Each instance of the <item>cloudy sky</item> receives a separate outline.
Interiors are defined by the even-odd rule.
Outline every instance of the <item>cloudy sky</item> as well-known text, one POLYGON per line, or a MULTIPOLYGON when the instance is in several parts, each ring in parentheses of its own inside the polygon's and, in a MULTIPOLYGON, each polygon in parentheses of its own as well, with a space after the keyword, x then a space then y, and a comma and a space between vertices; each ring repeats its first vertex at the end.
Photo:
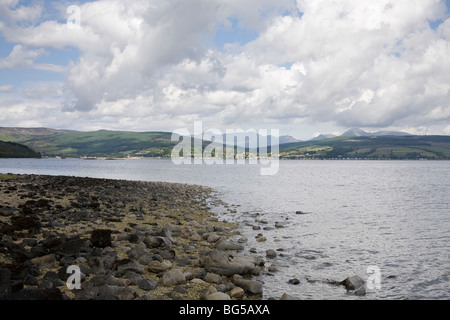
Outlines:
POLYGON ((194 121, 203 121, 204 129, 276 129, 300 139, 309 139, 319 133, 341 133, 349 128, 358 127, 371 131, 382 130, 402 130, 418 134, 450 134, 450 0, 168 0, 28 1, 16 0, 0 0, 0 127, 45 127, 80 130, 172 131, 179 128, 193 129, 194 121))

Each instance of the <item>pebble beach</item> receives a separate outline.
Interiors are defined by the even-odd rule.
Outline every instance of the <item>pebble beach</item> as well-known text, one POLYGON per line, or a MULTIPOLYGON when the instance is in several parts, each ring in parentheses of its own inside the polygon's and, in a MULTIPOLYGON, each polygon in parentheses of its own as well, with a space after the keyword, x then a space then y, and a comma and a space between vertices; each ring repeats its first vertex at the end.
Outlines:
POLYGON ((236 224, 220 220, 210 209, 210 203, 220 203, 220 199, 213 199, 213 190, 201 186, 155 182, 128 181, 73 177, 0 174, 0 300, 168 300, 172 299, 201 300, 253 300, 262 298, 263 283, 253 278, 264 271, 264 259, 245 250, 244 244, 230 239, 240 234, 236 224), (70 284, 73 266, 79 269, 80 287, 75 289, 70 284))

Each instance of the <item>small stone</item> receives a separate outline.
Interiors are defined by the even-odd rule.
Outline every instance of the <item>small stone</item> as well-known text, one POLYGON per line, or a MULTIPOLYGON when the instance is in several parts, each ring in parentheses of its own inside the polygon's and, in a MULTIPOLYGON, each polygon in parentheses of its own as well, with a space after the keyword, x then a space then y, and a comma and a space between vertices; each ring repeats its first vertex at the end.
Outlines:
POLYGON ((240 287, 234 287, 230 292, 231 299, 232 298, 241 299, 244 297, 245 290, 240 287))
POLYGON ((168 286, 172 286, 181 284, 186 283, 186 279, 185 276, 181 270, 177 269, 173 269, 168 271, 163 275, 162 281, 164 285, 168 286))
POLYGON ((284 228, 284 224, 280 222, 275 222, 275 227, 278 228, 284 228))
POLYGON ((32 259, 33 264, 39 268, 46 269, 53 268, 57 267, 57 263, 56 259, 55 254, 49 254, 41 257, 37 257, 32 259))
POLYGON ((227 294, 220 292, 216 292, 207 296, 206 300, 231 300, 230 296, 227 294))
POLYGON ((156 283, 146 279, 141 279, 137 284, 140 289, 143 290, 148 291, 156 289, 157 285, 156 283))
POLYGON ((283 294, 280 299, 281 300, 299 300, 299 299, 293 296, 286 293, 283 293, 283 294))
POLYGON ((218 284, 221 283, 222 279, 220 275, 213 273, 207 273, 203 279, 205 281, 209 283, 214 283, 218 284))
POLYGON ((207 238, 207 242, 212 243, 214 243, 220 240, 222 237, 216 234, 216 233, 213 233, 209 234, 207 238))
POLYGON ((276 250, 270 249, 266 251, 266 257, 269 258, 275 258, 277 255, 275 251, 276 250))
POLYGON ((134 260, 130 260, 118 266, 117 269, 120 274, 123 275, 128 271, 130 271, 134 272, 138 274, 142 274, 143 272, 142 265, 141 267, 140 263, 134 260))
POLYGON ((133 300, 135 297, 135 292, 129 287, 121 287, 113 294, 115 298, 116 298, 119 300, 133 300))
POLYGON ((293 278, 295 279, 290 279, 289 282, 291 284, 296 285, 300 284, 300 280, 293 278))
POLYGON ((188 293, 188 290, 185 288, 179 285, 177 285, 173 288, 173 292, 180 293, 180 294, 184 294, 188 293))
POLYGON ((204 285, 207 283, 203 280, 198 278, 195 278, 191 280, 191 282, 197 284, 204 285))
POLYGON ((268 269, 269 272, 276 272, 279 270, 277 268, 273 266, 269 266, 268 269))
POLYGON ((366 288, 363 286, 361 287, 355 291, 355 295, 358 296, 365 296, 366 294, 366 288))
POLYGON ((150 272, 157 273, 163 272, 167 270, 168 268, 165 264, 155 260, 149 263, 147 267, 150 272))

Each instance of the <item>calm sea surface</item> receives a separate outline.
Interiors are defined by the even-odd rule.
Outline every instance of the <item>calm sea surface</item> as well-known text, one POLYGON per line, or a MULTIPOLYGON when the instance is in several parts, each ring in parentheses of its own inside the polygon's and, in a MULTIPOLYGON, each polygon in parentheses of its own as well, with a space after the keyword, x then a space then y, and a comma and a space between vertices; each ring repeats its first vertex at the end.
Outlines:
POLYGON ((0 173, 41 174, 187 183, 209 186, 215 189, 219 197, 232 206, 216 209, 224 219, 241 223, 242 232, 248 239, 246 250, 252 247, 264 257, 267 249, 279 250, 275 259, 267 259, 267 265, 272 264, 280 271, 270 274, 261 275, 260 279, 265 283, 264 292, 265 298, 272 297, 278 298, 285 292, 303 299, 450 299, 450 162, 418 161, 281 161, 278 175, 261 177, 258 165, 184 165, 176 166, 169 160, 119 160, 115 161, 70 159, 0 159, 0 173), (325 280, 341 280, 354 275, 358 275, 371 283, 379 275, 379 287, 367 291, 366 297, 357 297, 340 286, 328 285, 325 280), (268 239, 264 242, 256 242, 255 237, 260 233, 268 239), (287 282, 295 277, 301 284, 293 285, 287 282), (284 228, 275 228, 275 222, 282 222, 284 228), (253 226, 260 226, 261 230, 253 230, 253 226), (308 214, 297 215, 297 210, 308 214), (376 274, 370 270, 380 270, 376 274))

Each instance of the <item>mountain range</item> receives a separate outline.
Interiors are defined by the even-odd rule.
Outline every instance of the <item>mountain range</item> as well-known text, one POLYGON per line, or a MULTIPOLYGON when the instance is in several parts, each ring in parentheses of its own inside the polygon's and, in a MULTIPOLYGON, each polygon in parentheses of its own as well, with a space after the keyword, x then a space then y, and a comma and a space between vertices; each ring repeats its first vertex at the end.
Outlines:
MULTIPOLYGON (((346 131, 346 132, 341 135, 341 137, 359 137, 363 136, 368 137, 373 136, 377 137, 382 136, 411 136, 411 134, 405 132, 393 131, 387 131, 367 132, 358 128, 353 128, 346 131)), ((318 141, 337 137, 336 135, 330 134, 322 134, 310 140, 311 141, 318 141)))
MULTIPOLYGON (((0 128, 0 141, 11 142, 24 145, 37 153, 47 157, 102 157, 113 158, 140 157, 170 157, 172 150, 180 142, 171 140, 173 134, 169 132, 136 132, 103 130, 91 132, 85 132, 44 128, 0 128)), ((327 135, 322 135, 308 141, 301 141, 291 136, 283 136, 278 139, 279 145, 280 157, 288 159, 429 159, 450 160, 450 136, 417 136, 402 132, 379 132, 371 133, 355 128, 347 131, 342 135, 338 137, 327 135)), ((203 146, 208 145, 212 142, 203 141, 203 146)), ((247 150, 251 153, 257 153, 259 150, 247 150)), ((6 144, 0 146, 5 152, 6 144)), ((8 157, 14 157, 10 152, 8 157)), ((11 148, 10 143, 7 148, 11 148)), ((269 135, 269 144, 271 139, 269 135)))

